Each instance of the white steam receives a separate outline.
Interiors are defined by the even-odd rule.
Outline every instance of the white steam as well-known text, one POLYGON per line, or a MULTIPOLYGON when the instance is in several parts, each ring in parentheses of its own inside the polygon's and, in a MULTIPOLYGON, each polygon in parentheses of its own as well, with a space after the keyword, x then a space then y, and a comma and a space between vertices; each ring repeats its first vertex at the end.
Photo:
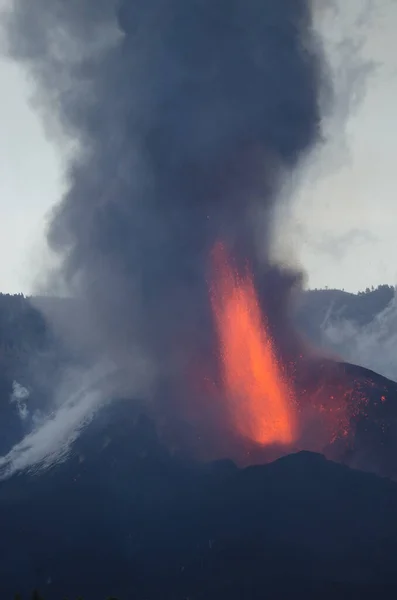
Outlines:
POLYGON ((360 326, 356 322, 338 317, 330 310, 322 326, 322 339, 324 346, 336 351, 345 360, 373 370, 384 376, 397 381, 397 298, 396 293, 393 298, 383 311, 376 315, 369 324, 360 326))
MULTIPOLYGON (((82 430, 92 419, 99 408, 103 406, 109 396, 108 383, 114 370, 111 366, 100 365, 86 373, 74 373, 65 383, 57 398, 52 411, 33 420, 33 429, 5 455, 0 458, 0 479, 5 479, 19 471, 41 470, 60 462, 68 456, 71 446, 82 430)), ((25 402, 29 392, 24 388, 14 381, 12 401, 17 403, 20 416, 27 414, 27 408, 25 402)))
POLYGON ((12 393, 10 398, 10 402, 16 405, 17 413, 21 420, 26 420, 29 415, 29 412, 26 401, 29 399, 30 393, 28 389, 24 387, 16 381, 13 381, 12 386, 12 393))

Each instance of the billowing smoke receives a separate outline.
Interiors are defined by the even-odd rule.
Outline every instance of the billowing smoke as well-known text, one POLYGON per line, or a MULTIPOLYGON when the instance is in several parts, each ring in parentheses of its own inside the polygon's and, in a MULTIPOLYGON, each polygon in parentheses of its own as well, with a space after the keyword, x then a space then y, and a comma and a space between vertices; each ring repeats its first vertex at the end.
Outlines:
POLYGON ((74 342, 84 340, 94 360, 111 360, 129 381, 130 393, 144 393, 160 400, 168 412, 174 399, 188 393, 185 376, 212 352, 212 324, 208 291, 208 260, 214 244, 221 239, 239 262, 250 262, 271 329, 282 353, 289 352, 294 339, 287 312, 290 289, 300 278, 270 262, 273 216, 282 182, 320 139, 320 99, 325 97, 326 80, 321 47, 312 28, 311 3, 307 0, 63 0, 15 0, 8 28, 12 56, 28 65, 37 87, 36 99, 45 118, 74 142, 67 172, 68 190, 51 217, 48 235, 49 246, 58 256, 60 266, 48 281, 77 299, 81 310, 74 342))

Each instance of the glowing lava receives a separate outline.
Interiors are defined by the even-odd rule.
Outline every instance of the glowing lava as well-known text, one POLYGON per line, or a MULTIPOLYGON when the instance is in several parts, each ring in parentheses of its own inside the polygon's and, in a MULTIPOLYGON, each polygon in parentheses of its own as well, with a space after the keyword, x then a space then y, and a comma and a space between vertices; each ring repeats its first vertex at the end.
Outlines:
POLYGON ((233 268, 223 244, 218 243, 213 252, 213 280, 211 288, 211 301, 220 347, 222 385, 222 395, 225 400, 229 417, 234 430, 241 436, 261 445, 281 444, 288 445, 296 440, 296 417, 293 396, 278 364, 273 343, 269 335, 266 324, 262 317, 251 273, 247 268, 243 275, 233 268))

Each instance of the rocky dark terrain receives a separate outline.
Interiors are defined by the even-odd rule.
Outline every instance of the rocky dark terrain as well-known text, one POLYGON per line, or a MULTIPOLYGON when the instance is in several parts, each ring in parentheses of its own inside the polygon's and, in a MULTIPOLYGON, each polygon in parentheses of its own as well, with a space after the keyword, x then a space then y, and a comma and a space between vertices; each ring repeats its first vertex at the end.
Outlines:
MULTIPOLYGON (((356 420, 354 443, 347 448, 341 465, 313 452, 296 452, 269 464, 238 468, 229 460, 201 464, 169 451, 159 438, 153 423, 133 400, 114 401, 97 414, 73 445, 69 459, 46 470, 16 475, 0 483, 0 577, 2 593, 11 598, 15 592, 27 594, 37 587, 46 599, 83 597, 94 600, 111 595, 121 598, 218 599, 227 598, 388 597, 397 590, 397 484, 392 480, 397 473, 395 424, 397 417, 397 384, 356 365, 334 363, 328 375, 333 382, 336 373, 367 397, 367 411, 356 420)), ((9 401, 9 385, 16 376, 28 387, 32 363, 19 357, 52 353, 56 356, 57 342, 39 328, 29 341, 27 324, 2 356, 2 442, 5 447, 22 433, 15 429, 18 419, 9 401), (15 350, 24 338, 27 355, 15 350)), ((3 329, 16 324, 3 316, 3 329)), ((27 307, 32 320, 40 316, 27 307)))

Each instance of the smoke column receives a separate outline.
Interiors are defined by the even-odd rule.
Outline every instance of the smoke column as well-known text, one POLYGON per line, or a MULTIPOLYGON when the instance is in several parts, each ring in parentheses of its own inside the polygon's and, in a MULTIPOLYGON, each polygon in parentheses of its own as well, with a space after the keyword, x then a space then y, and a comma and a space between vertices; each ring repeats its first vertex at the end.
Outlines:
POLYGON ((72 0, 16 0, 8 22, 10 53, 28 66, 37 86, 37 96, 44 119, 59 122, 64 133, 77 144, 67 168, 68 190, 52 213, 47 240, 61 261, 54 278, 79 301, 85 316, 78 334, 91 340, 93 354, 110 359, 129 376, 131 393, 135 391, 137 378, 153 385, 154 397, 161 388, 167 410, 172 410, 166 395, 183 397, 187 390, 185 376, 201 358, 210 354, 213 327, 208 296, 208 259, 213 245, 221 238, 237 259, 251 265, 268 319, 281 353, 294 339, 287 310, 290 288, 300 277, 270 263, 273 216, 281 183, 320 139, 320 99, 324 83, 323 54, 312 28, 311 3, 307 0, 72 0))

